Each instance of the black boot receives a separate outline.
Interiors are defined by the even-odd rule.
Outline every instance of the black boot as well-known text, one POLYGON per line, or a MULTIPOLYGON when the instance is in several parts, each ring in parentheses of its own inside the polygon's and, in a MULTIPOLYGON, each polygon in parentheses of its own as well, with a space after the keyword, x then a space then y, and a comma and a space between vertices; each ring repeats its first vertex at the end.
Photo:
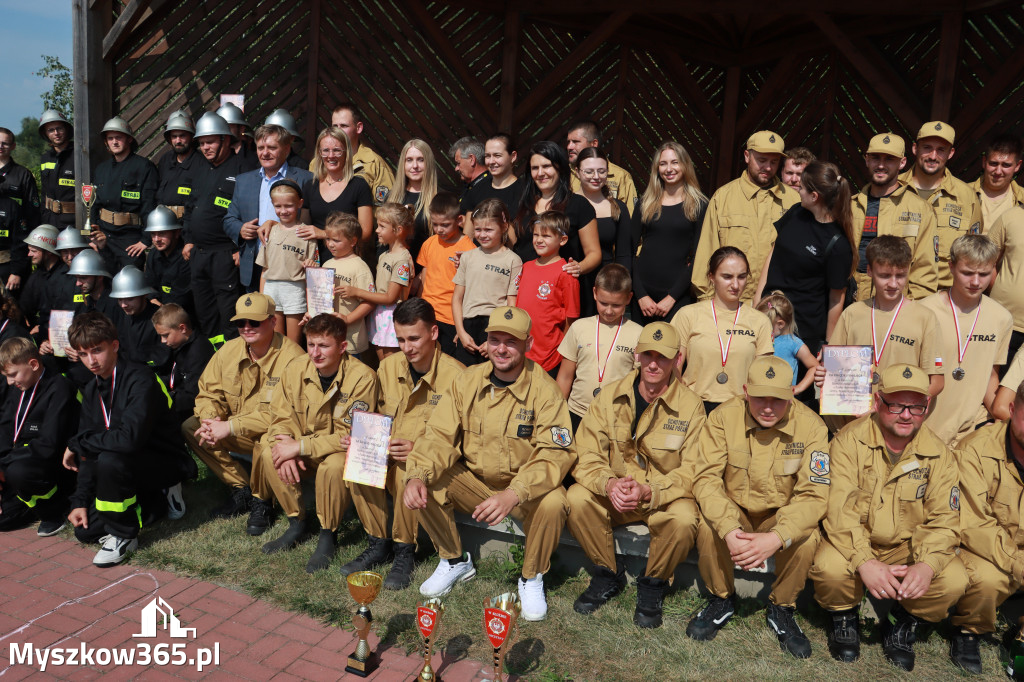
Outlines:
POLYGON ((735 601, 732 595, 726 598, 722 598, 712 594, 705 606, 691 619, 687 626, 686 633, 689 638, 701 641, 711 641, 716 637, 718 632, 731 618, 735 612, 735 601))
POLYGON ((887 660, 895 666, 908 672, 913 670, 915 662, 915 655, 912 647, 916 640, 916 628, 919 622, 917 618, 907 612, 901 605, 897 604, 890 612, 883 626, 883 652, 887 660))
POLYGON ((641 576, 637 581, 637 601, 633 621, 640 628, 656 628, 661 626, 664 595, 669 586, 668 581, 647 576, 641 576))
POLYGON ((212 510, 210 514, 211 518, 218 518, 223 519, 236 517, 241 515, 250 511, 253 498, 250 486, 233 487, 230 499, 223 505, 212 510))
POLYGON ((806 636, 795 620, 795 607, 779 606, 773 603, 769 602, 766 612, 766 621, 768 625, 776 635, 781 647, 798 659, 810 658, 811 653, 811 644, 806 636))
POLYGON ((259 536, 266 532, 272 524, 273 520, 273 503, 252 496, 251 508, 247 523, 246 532, 251 536, 259 536))
POLYGON ((576 612, 582 614, 591 614, 615 596, 622 592, 626 584, 624 572, 615 573, 605 567, 595 565, 590 571, 592 577, 589 586, 575 601, 573 607, 576 612))
POLYGON ((305 519, 295 518, 289 518, 289 523, 288 527, 282 535, 278 538, 265 544, 262 548, 263 554, 272 554, 293 549, 305 539, 307 535, 307 527, 305 519))
POLYGON ((953 634, 951 641, 951 658, 954 664, 966 671, 975 674, 981 674, 983 671, 979 645, 979 634, 965 632, 961 630, 953 634))
POLYGON ((394 557, 392 539, 379 538, 372 536, 368 536, 368 548, 353 560, 341 567, 340 572, 343 577, 355 572, 368 570, 374 566, 390 562, 394 557))
POLYGON ((832 629, 828 637, 829 650, 832 657, 836 660, 849 663, 857 660, 860 655, 860 636, 859 607, 854 609, 832 612, 832 629))
POLYGON ((318 543, 307 564, 306 571, 311 574, 317 571, 324 570, 328 567, 336 552, 336 535, 334 530, 321 529, 318 538, 318 543))
POLYGON ((394 562, 383 583, 383 588, 391 590, 403 590, 412 583, 412 574, 415 564, 415 543, 396 543, 392 544, 394 549, 394 562))

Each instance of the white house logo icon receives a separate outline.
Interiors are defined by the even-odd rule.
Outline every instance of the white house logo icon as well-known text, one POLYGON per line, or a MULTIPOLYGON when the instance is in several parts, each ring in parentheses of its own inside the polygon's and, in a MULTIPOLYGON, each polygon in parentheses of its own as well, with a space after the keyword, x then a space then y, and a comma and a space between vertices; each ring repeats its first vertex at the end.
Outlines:
POLYGON ((141 624, 142 632, 132 636, 136 638, 152 638, 157 636, 157 628, 159 617, 163 616, 163 630, 169 630, 171 638, 187 638, 190 632, 193 639, 196 635, 196 628, 183 628, 178 619, 174 614, 173 609, 163 598, 155 597, 142 609, 141 624))

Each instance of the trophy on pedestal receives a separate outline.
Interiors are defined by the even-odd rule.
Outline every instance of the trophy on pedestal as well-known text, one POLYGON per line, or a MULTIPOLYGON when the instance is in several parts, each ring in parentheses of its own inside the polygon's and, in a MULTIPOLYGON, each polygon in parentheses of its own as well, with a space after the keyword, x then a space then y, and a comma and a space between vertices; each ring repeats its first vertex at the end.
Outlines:
POLYGON ((384 579, 380 574, 370 571, 361 571, 347 575, 347 582, 350 593, 354 600, 361 606, 353 616, 353 623, 359 639, 356 651, 348 657, 348 664, 345 671, 361 677, 366 677, 378 667, 379 662, 374 654, 370 649, 367 639, 373 619, 369 606, 379 594, 384 579))
POLYGON ((431 665, 432 650, 438 636, 440 622, 445 608, 440 599, 433 598, 418 604, 416 614, 417 624, 424 641, 424 663, 417 678, 421 682, 441 682, 431 665))
POLYGON ((95 186, 84 184, 81 187, 81 194, 82 202, 86 210, 86 218, 84 226, 81 232, 87 235, 91 233, 91 207, 95 201, 95 186))
POLYGON ((517 594, 509 592, 489 599, 484 599, 484 630, 493 647, 492 663, 493 667, 493 682, 500 682, 503 678, 503 666, 505 657, 510 646, 515 637, 516 626, 521 609, 520 601, 517 594))

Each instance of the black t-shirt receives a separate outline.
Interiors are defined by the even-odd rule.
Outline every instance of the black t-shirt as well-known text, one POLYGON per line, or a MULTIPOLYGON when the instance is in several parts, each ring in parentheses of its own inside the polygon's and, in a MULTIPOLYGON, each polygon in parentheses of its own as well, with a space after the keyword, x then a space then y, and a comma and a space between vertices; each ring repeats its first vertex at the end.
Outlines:
POLYGON ((618 263, 630 270, 632 269, 634 223, 629 210, 622 201, 615 199, 614 202, 618 204, 620 213, 618 221, 610 216, 597 218, 598 234, 602 252, 602 266, 613 262, 618 263))
POLYGON ((320 180, 314 179, 306 183, 303 192, 313 225, 321 230, 325 227, 328 216, 334 212, 342 212, 358 217, 358 209, 365 206, 373 207, 373 199, 369 186, 363 178, 358 176, 353 176, 341 194, 331 202, 327 202, 320 194, 320 180))
POLYGON ((516 382, 515 380, 507 381, 499 378, 492 372, 489 378, 493 386, 500 388, 506 388, 516 382))
POLYGON ((470 213, 485 200, 494 198, 502 201, 512 216, 517 212, 525 182, 517 180, 508 186, 500 189, 495 189, 490 182, 483 182, 472 186, 461 199, 460 210, 463 214, 470 213))
POLYGON ((323 376, 318 373, 318 377, 322 390, 325 394, 337 375, 337 371, 335 373, 329 376, 323 376))
POLYGON ((878 218, 880 203, 882 197, 876 197, 868 193, 867 198, 866 214, 858 247, 859 258, 857 268, 857 272, 862 273, 866 273, 867 262, 866 253, 866 249, 871 242, 877 235, 878 218))
MULTIPOLYGON (((424 206, 423 211, 415 215, 414 232, 409 237, 407 241, 407 245, 414 263, 415 263, 420 249, 422 245, 431 234, 429 222, 429 206, 424 206)), ((415 212, 417 202, 420 198, 420 192, 415 192, 406 190, 401 204, 408 206, 415 212)))
POLYGON ((421 373, 415 370, 411 363, 409 365, 409 371, 413 381, 413 386, 416 386, 419 382, 425 375, 425 373, 421 373))
POLYGON ((632 423, 632 433, 634 440, 636 437, 636 433, 638 422, 640 418, 649 405, 649 404, 643 397, 640 391, 639 387, 641 379, 638 375, 633 384, 633 388, 635 403, 635 411, 632 423))
POLYGON ((655 221, 640 224, 640 252, 634 261, 633 276, 635 299, 649 296, 657 302, 669 294, 676 300, 676 305, 664 319, 670 320, 675 311, 693 301, 690 284, 694 258, 708 203, 702 203, 695 220, 685 217, 684 204, 662 206, 661 214, 655 221))
MULTIPOLYGON (((582 196, 577 194, 570 194, 563 211, 569 220, 570 227, 567 244, 560 249, 560 256, 568 261, 571 258, 578 262, 583 261, 583 251, 579 237, 579 230, 596 218, 596 214, 590 202, 582 196)), ((532 234, 529 230, 529 225, 535 215, 526 216, 527 230, 514 246, 513 250, 525 262, 536 259, 537 255, 532 243, 532 234)))
POLYGON ((819 223, 810 211, 797 204, 787 211, 776 223, 777 237, 764 291, 765 295, 776 289, 782 290, 792 303, 798 335, 815 355, 826 337, 829 290, 847 288, 853 250, 836 222, 819 223), (826 256, 826 251, 834 236, 838 238, 826 256))

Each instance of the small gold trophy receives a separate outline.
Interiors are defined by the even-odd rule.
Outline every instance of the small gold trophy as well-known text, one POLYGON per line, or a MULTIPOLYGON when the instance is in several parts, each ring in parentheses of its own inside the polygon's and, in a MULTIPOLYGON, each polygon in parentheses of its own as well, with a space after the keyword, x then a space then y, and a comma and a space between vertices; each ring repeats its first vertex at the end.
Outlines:
POLYGON ((492 678, 493 682, 500 682, 503 678, 503 665, 508 649, 515 638, 515 633, 518 619, 521 609, 519 598, 517 594, 509 592, 489 599, 484 599, 484 630, 493 647, 493 655, 492 660, 494 671, 492 678))
POLYGON ((353 623, 359 639, 356 651, 348 657, 348 664, 345 671, 365 678, 379 666, 375 656, 371 651, 367 639, 373 620, 369 605, 378 595, 383 583, 383 578, 380 574, 370 571, 359 571, 346 576, 349 590, 353 598, 361 606, 353 616, 353 623))
POLYGON ((424 663, 417 679, 421 682, 441 682, 431 665, 432 649, 438 635, 440 621, 443 615, 445 607, 440 599, 434 598, 417 604, 417 624, 424 641, 424 663))
POLYGON ((84 228, 81 232, 87 235, 91 233, 91 207, 94 203, 96 198, 95 193, 95 186, 83 184, 81 187, 81 195, 83 204, 86 209, 86 218, 84 228))

